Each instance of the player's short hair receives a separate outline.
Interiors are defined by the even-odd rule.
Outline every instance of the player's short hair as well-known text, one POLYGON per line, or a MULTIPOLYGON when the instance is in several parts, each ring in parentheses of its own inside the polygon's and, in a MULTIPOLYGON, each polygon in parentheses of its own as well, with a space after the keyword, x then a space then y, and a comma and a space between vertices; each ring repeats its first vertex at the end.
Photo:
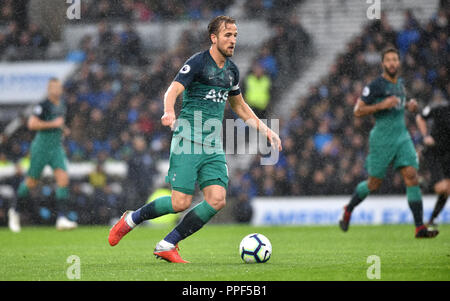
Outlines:
POLYGON ((57 77, 51 77, 48 79, 48 83, 60 81, 57 77))
POLYGON ((212 33, 213 34, 218 35, 222 23, 225 23, 225 27, 228 24, 234 24, 237 22, 232 17, 226 16, 218 16, 213 19, 212 19, 208 25, 208 34, 209 40, 212 33))
POLYGON ((391 45, 386 47, 382 50, 381 57, 381 61, 383 61, 386 54, 389 53, 396 53, 399 58, 400 56, 398 49, 393 46, 392 47, 391 45))

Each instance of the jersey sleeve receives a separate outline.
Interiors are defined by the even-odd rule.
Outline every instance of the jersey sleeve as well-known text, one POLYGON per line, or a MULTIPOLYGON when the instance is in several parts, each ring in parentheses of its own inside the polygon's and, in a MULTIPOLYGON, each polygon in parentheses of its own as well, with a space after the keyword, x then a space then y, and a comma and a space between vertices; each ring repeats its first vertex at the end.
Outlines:
POLYGON ((435 117, 437 115, 441 114, 442 111, 445 110, 445 106, 433 106, 427 105, 427 106, 423 108, 420 114, 422 118, 426 119, 431 118, 431 119, 435 117))
POLYGON ((234 66, 234 80, 232 84, 232 86, 230 90, 228 95, 231 96, 235 96, 241 94, 241 91, 239 86, 240 76, 238 68, 233 64, 234 66))
POLYGON ((202 56, 200 54, 196 54, 187 60, 179 71, 174 80, 180 83, 186 88, 187 88, 194 79, 201 69, 201 60, 202 56))
POLYGON ((376 99, 381 96, 380 92, 380 88, 377 82, 378 81, 372 81, 370 84, 364 87, 362 93, 361 98, 363 102, 369 105, 375 103, 376 99))
POLYGON ((42 120, 44 120, 46 119, 47 109, 45 103, 39 103, 34 106, 32 110, 32 115, 37 117, 42 120))

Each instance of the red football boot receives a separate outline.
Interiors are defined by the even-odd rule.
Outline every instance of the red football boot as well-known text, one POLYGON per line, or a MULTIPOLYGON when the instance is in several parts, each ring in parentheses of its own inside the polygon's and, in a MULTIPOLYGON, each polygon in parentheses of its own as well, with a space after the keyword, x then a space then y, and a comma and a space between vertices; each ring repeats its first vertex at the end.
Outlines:
POLYGON ((436 237, 439 233, 439 231, 437 230, 430 230, 424 225, 417 227, 416 228, 415 238, 432 238, 436 237))
POLYGON ((347 206, 345 206, 343 210, 343 213, 341 218, 339 221, 339 226, 344 232, 348 231, 349 226, 351 217, 351 212, 347 210, 347 206))
POLYGON ((125 220, 127 214, 133 212, 131 211, 126 211, 122 216, 118 222, 111 228, 108 239, 110 245, 113 246, 117 245, 122 238, 129 232, 133 229, 129 226, 125 220))
POLYGON ((167 262, 176 263, 189 263, 189 262, 182 259, 178 252, 179 249, 178 244, 174 246, 176 247, 170 248, 164 248, 159 245, 158 243, 153 253, 156 257, 156 258, 166 260, 167 262))

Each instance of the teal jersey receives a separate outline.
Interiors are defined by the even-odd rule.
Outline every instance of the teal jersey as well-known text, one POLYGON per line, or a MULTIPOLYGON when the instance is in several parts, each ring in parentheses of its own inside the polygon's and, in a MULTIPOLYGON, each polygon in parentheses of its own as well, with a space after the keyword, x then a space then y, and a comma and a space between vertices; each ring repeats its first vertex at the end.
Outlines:
POLYGON ((228 96, 240 94, 239 81, 239 72, 237 67, 231 60, 227 58, 223 67, 219 68, 213 59, 208 50, 198 53, 187 60, 177 75, 174 80, 182 84, 185 88, 183 95, 182 109, 178 118, 179 122, 174 132, 174 137, 178 136, 203 145, 221 147, 221 138, 217 133, 221 133, 224 111, 228 96), (185 126, 188 126, 190 130, 186 131, 185 126))
MULTIPOLYGON (((44 121, 50 121, 55 119, 58 117, 64 117, 66 112, 66 108, 65 104, 61 99, 59 105, 55 105, 48 99, 36 105, 33 109, 33 114, 41 120, 44 121)), ((35 143, 47 147, 57 146, 61 145, 62 139, 62 128, 55 128, 53 129, 42 130, 38 131, 33 141, 35 143)))
POLYGON ((405 123, 405 115, 406 91, 403 79, 399 77, 396 83, 393 83, 380 76, 363 89, 361 100, 369 105, 378 103, 390 96, 397 96, 400 100, 399 104, 393 108, 376 112, 374 116, 376 120, 376 124, 371 131, 370 136, 370 143, 373 145, 397 145, 404 142, 409 139, 411 139, 405 123))

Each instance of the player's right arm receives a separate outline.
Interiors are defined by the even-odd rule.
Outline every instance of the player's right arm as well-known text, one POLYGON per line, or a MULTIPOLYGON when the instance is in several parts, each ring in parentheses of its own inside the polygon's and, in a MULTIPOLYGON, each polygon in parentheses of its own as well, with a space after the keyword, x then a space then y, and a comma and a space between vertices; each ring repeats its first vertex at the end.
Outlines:
POLYGON ((394 96, 390 96, 386 98, 381 102, 373 104, 367 104, 360 98, 358 99, 354 109, 354 116, 359 117, 361 117, 373 114, 380 111, 392 108, 398 105, 400 100, 400 99, 394 96))
POLYGON ((45 103, 43 103, 36 105, 33 109, 32 114, 29 118, 27 124, 28 129, 30 130, 37 131, 58 128, 60 128, 64 126, 64 118, 62 117, 58 117, 52 120, 48 121, 43 120, 46 113, 46 108, 45 103))
POLYGON ((180 70, 171 84, 167 90, 164 96, 164 115, 161 117, 161 121, 164 126, 169 126, 173 129, 176 118, 175 113, 174 107, 177 98, 194 79, 196 75, 200 68, 201 56, 197 53, 187 60, 180 70))
POLYGON ((172 129, 174 123, 176 119, 174 107, 177 98, 185 89, 185 88, 182 84, 177 81, 173 81, 169 87, 164 95, 164 114, 161 118, 161 121, 164 126, 170 126, 172 129))
POLYGON ((362 96, 358 99, 356 104, 354 108, 354 116, 361 117, 373 114, 380 111, 389 109, 394 107, 400 103, 400 99, 394 96, 390 96, 386 97, 383 101, 379 102, 375 101, 379 98, 384 96, 383 86, 380 84, 379 80, 374 80, 367 86, 365 86, 362 92, 362 96))
POLYGON ((50 129, 56 128, 60 128, 64 125, 64 121, 63 117, 58 117, 53 120, 49 121, 44 121, 40 119, 36 116, 33 115, 29 117, 27 124, 28 129, 31 130, 36 131, 50 129))

